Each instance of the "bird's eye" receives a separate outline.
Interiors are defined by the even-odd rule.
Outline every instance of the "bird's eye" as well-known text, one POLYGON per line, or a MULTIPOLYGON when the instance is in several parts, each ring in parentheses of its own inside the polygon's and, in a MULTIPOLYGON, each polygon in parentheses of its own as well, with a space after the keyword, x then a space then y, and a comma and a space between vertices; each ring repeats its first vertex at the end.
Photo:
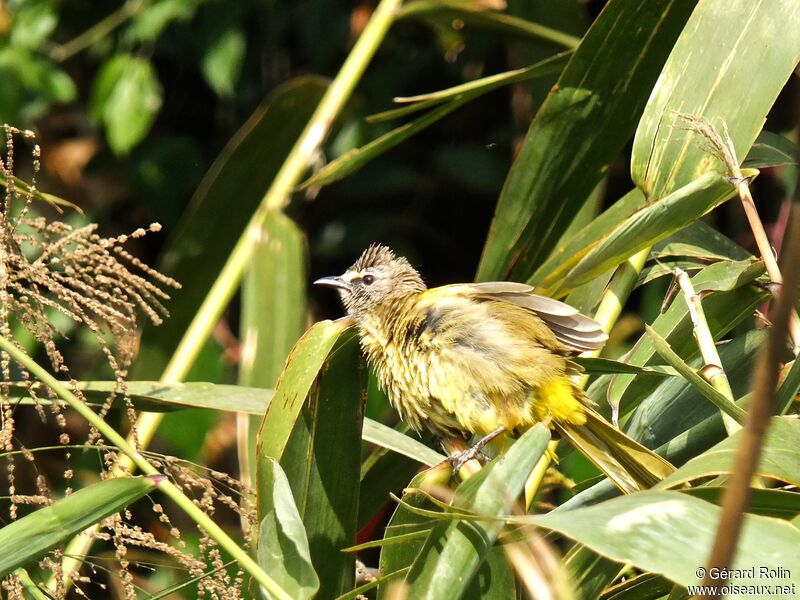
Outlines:
POLYGON ((363 284, 368 286, 372 284, 372 282, 373 284, 375 279, 373 275, 367 274, 362 277, 362 282, 363 284))

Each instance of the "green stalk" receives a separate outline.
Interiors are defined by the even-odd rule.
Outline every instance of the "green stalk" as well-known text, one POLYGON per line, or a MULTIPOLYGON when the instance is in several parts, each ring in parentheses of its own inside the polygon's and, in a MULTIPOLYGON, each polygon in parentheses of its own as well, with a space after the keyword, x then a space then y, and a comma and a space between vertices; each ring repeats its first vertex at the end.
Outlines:
MULTIPOLYGON (((361 35, 286 159, 188 328, 160 378, 161 383, 177 383, 183 381, 230 300, 238 288, 245 269, 249 262, 262 225, 269 212, 282 209, 288 204, 293 190, 300 182, 314 154, 328 133, 337 116, 342 110, 362 75, 387 33, 403 0, 381 0, 361 35)), ((136 439, 129 435, 128 443, 145 449, 152 440, 163 417, 161 413, 141 413, 133 429, 136 439)), ((94 540, 91 536, 76 536, 67 546, 62 572, 69 574, 79 569, 84 555, 88 553, 94 540)), ((119 474, 134 469, 137 464, 125 453, 115 473, 119 474)), ((48 582, 48 588, 55 589, 52 576, 48 582)))
MULTIPOLYGON (((609 333, 618 319, 626 302, 634 287, 639 275, 645 264, 651 249, 649 246, 632 256, 616 270, 602 298, 594 317, 601 325, 605 332, 609 333)), ((538 491, 551 460, 551 456, 555 456, 558 440, 549 442, 547 450, 537 464, 527 482, 525 488, 526 506, 530 507, 538 491)), ((599 356, 601 349, 583 353, 582 356, 599 356)), ((580 387, 584 388, 590 376, 584 375, 581 380, 580 387)))
MULTIPOLYGON (((727 376, 725 372, 704 313, 700 296, 695 291, 687 273, 680 268, 676 268, 675 272, 678 283, 684 295, 693 325, 694 335, 705 364, 701 373, 717 391, 733 402, 735 401, 727 376)), ((725 411, 720 411, 726 431, 730 435, 741 429, 740 425, 729 415, 725 411)))
MULTIPOLYGON (((103 437, 117 447, 146 475, 160 475, 159 471, 150 463, 126 440, 97 414, 80 400, 61 382, 5 337, 0 336, 0 349, 6 352, 17 362, 53 391, 100 432, 103 437)), ((204 512, 174 484, 164 477, 158 484, 158 488, 169 497, 193 520, 200 526, 250 574, 256 581, 277 598, 292 600, 290 596, 231 538, 204 512)))

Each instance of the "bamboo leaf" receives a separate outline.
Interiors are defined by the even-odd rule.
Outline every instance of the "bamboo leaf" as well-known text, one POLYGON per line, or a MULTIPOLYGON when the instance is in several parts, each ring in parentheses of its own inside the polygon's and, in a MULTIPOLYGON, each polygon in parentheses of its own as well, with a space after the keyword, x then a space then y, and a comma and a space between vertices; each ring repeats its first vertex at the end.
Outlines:
MULTIPOLYGON (((645 491, 609 500, 594 506, 566 511, 554 511, 544 515, 510 517, 511 521, 522 524, 534 524, 563 534, 618 562, 628 563, 644 571, 657 573, 683 586, 699 583, 696 573, 699 565, 705 565, 715 535, 720 509, 715 505, 679 492, 645 491)), ((732 567, 739 570, 754 567, 757 575, 760 568, 784 569, 791 573, 800 568, 800 555, 796 552, 800 539, 800 531, 785 521, 748 514, 744 518, 742 533, 732 567)), ((758 584, 764 580, 749 580, 744 575, 736 584, 758 584)))
POLYGON ((527 80, 559 73, 567 63, 572 52, 567 51, 548 58, 529 66, 480 78, 448 88, 429 93, 394 98, 394 102, 410 105, 369 116, 367 120, 371 122, 377 122, 396 118, 435 106, 449 100, 454 100, 465 94, 474 94, 473 98, 482 95, 500 87, 527 80))
MULTIPOLYGON (((444 521, 435 525, 406 578, 409 596, 415 598, 459 597, 469 584, 472 577, 491 548, 503 524, 494 520, 473 522, 457 521, 444 521)), ((550 437, 549 430, 540 424, 525 433, 508 451, 458 487, 454 504, 480 515, 495 516, 509 513, 516 502, 530 473, 545 450, 550 437)))
POLYGON ((693 386, 716 406, 740 424, 743 423, 746 412, 712 386, 695 371, 684 362, 672 349, 667 341, 663 338, 650 326, 646 326, 646 331, 652 342, 657 353, 683 376, 693 386))
MULTIPOLYGON (((369 162, 410 137, 421 131, 468 102, 498 87, 516 81, 514 77, 494 77, 486 84, 478 85, 474 82, 459 87, 463 90, 454 94, 445 90, 437 97, 424 103, 423 107, 436 106, 426 114, 392 130, 361 147, 351 150, 325 166, 300 185, 300 189, 327 185, 340 180, 357 171, 369 162), (451 99, 442 104, 442 97, 451 99)), ((523 70, 525 79, 543 76, 559 72, 565 62, 563 56, 558 56, 539 63, 523 70)), ((407 109, 399 109, 385 114, 381 118, 388 118, 415 111, 407 109)))
MULTIPOLYGON (((691 278, 694 288, 699 294, 719 287, 720 279, 725 279, 727 283, 740 286, 721 293, 712 293, 704 297, 703 304, 709 326, 715 339, 718 339, 743 320, 751 315, 753 310, 768 297, 768 293, 747 284, 746 279, 736 275, 746 272, 753 276, 757 273, 748 263, 716 263, 706 267, 691 278)), ((600 378, 589 388, 588 394, 595 401, 607 400, 612 408, 621 407, 623 413, 631 410, 647 395, 653 391, 654 381, 650 375, 629 376, 621 374, 609 379, 600 378)), ((658 316, 651 326, 659 335, 667 340, 676 353, 686 361, 699 354, 692 330, 692 323, 683 297, 675 297, 667 310, 658 316)), ((626 363, 642 366, 653 365, 655 350, 649 336, 643 335, 625 359, 626 363)))
POLYGON ((749 151, 743 163, 744 167, 758 169, 768 167, 797 165, 800 154, 798 147, 785 137, 768 131, 761 131, 749 151))
POLYGON ((279 380, 276 392, 265 413, 259 434, 259 443, 258 456, 278 458, 282 456, 294 425, 318 375, 337 344, 345 343, 352 336, 344 334, 349 330, 351 323, 346 320, 317 322, 298 342, 287 360, 286 366, 279 380))
MULTIPOLYGON (((293 598, 300 600, 313 598, 319 588, 319 581, 311 561, 309 545, 303 523, 294 500, 290 486, 285 474, 276 460, 268 459, 261 472, 264 478, 261 482, 260 489, 264 495, 260 499, 264 510, 260 520, 257 551, 259 565, 293 598)), ((273 598, 267 591, 262 589, 262 594, 269 599, 273 598)))
POLYGON ((364 440, 395 452, 428 466, 434 466, 444 461, 446 457, 418 441, 385 425, 373 420, 365 420, 362 436, 364 440))
POLYGON ((647 206, 630 217, 603 241, 586 254, 567 276, 566 286, 575 286, 586 282, 603 272, 622 263, 635 253, 650 246, 692 223, 732 196, 734 192, 734 188, 727 178, 711 171, 666 197, 647 206))
MULTIPOLYGON (((772 417, 762 448, 762 453, 756 471, 758 475, 787 482, 795 486, 800 485, 800 460, 796 451, 800 442, 800 422, 789 417, 772 417)), ((741 437, 741 431, 738 431, 709 450, 691 460, 656 486, 662 489, 671 488, 688 481, 732 472, 735 465, 736 450, 741 437)))
POLYGON ((0 530, 0 576, 6 576, 15 569, 39 558, 44 554, 83 530, 127 506, 155 489, 155 476, 109 479, 86 487, 52 504, 8 524, 0 530))
POLYGON ((658 75, 694 4, 684 0, 611 0, 590 28, 534 120, 502 190, 477 275, 479 280, 510 278, 525 282, 551 252, 565 230, 631 136, 658 75))
MULTIPOLYGON (((800 492, 763 488, 754 488, 750 490, 749 503, 746 511, 755 514, 789 520, 795 518, 800 512, 800 492)), ((699 487, 689 487, 679 491, 721 506, 726 487, 722 486, 701 486, 699 487)))
POLYGON ((472 8, 469 4, 451 0, 413 0, 404 4, 403 8, 398 13, 398 18, 407 18, 412 17, 442 20, 450 24, 456 18, 473 27, 497 32, 506 36, 515 36, 527 39, 546 41, 568 48, 574 48, 580 43, 580 39, 570 35, 533 22, 500 12, 491 11, 480 8, 472 8))
POLYGON ((648 198, 662 198, 711 171, 727 172, 725 166, 710 152, 702 136, 688 131, 681 121, 680 114, 691 114, 705 119, 721 130, 724 121, 740 160, 746 155, 762 127, 764 119, 787 80, 800 60, 800 38, 795 34, 800 27, 800 5, 794 1, 741 3, 734 6, 724 0, 701 0, 676 43, 665 65, 642 117, 634 142, 631 168, 633 180, 648 198), (703 53, 702 61, 697 60, 699 50, 703 53))
POLYGON ((363 411, 362 394, 366 381, 366 374, 354 332, 347 330, 347 321, 317 323, 296 345, 279 380, 275 396, 266 413, 259 436, 257 467, 259 515, 265 514, 261 498, 265 478, 262 471, 269 466, 268 458, 278 459, 288 479, 309 540, 311 559, 320 581, 319 597, 332 598, 352 589, 355 575, 355 556, 340 551, 355 544, 360 476, 361 436, 363 411))
POLYGON ((582 367, 585 372, 590 374, 607 373, 642 374, 649 374, 664 377, 671 377, 679 374, 674 368, 657 365, 646 367, 631 365, 621 361, 606 358, 586 357, 575 357, 570 360, 582 367))
MULTIPOLYGON (((719 415, 719 410, 702 396, 699 390, 681 377, 664 380, 656 386, 630 415, 625 425, 625 429, 628 434, 648 447, 657 447, 671 440, 712 415, 719 415)), ((722 364, 731 386, 735 398, 739 399, 749 391, 751 380, 753 362, 766 338, 766 330, 752 330, 743 335, 717 345, 722 364)), ((688 363, 693 370, 698 370, 702 365, 702 357, 698 356, 688 363)), ((713 438, 704 450, 720 440, 713 438)))
POLYGON ((540 265, 530 279, 529 283, 536 285, 538 291, 556 293, 562 289, 563 281, 567 273, 593 248, 606 238, 622 223, 645 205, 645 198, 638 189, 633 189, 617 201, 585 227, 576 232, 570 239, 566 240, 557 247, 546 261, 540 265))

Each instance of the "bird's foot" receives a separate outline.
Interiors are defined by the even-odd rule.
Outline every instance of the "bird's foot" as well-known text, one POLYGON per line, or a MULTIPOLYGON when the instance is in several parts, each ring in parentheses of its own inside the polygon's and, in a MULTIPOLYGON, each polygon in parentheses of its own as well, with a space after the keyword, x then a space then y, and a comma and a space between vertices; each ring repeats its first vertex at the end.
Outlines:
POLYGON ((482 446, 476 445, 451 455, 445 460, 452 464, 452 478, 456 479, 461 468, 468 462, 474 459, 476 459, 483 465, 487 464, 491 459, 482 452, 482 446))
POLYGON ((473 459, 477 459, 483 464, 489 463, 490 458, 483 454, 482 449, 496 437, 506 431, 505 427, 501 426, 476 442, 472 447, 452 455, 447 459, 452 465, 452 477, 455 479, 463 465, 473 459))

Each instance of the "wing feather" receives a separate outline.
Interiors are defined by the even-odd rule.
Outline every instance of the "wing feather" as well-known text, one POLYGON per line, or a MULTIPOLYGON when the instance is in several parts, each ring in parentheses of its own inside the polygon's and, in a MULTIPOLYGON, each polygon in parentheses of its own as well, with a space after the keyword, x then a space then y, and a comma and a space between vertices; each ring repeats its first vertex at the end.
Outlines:
POLYGON ((513 282, 484 282, 470 285, 479 296, 488 299, 505 301, 529 310, 539 316, 552 331, 560 342, 569 348, 578 352, 595 350, 603 346, 608 337, 596 321, 582 314, 575 308, 557 300, 532 293, 533 288, 529 285, 513 282))

